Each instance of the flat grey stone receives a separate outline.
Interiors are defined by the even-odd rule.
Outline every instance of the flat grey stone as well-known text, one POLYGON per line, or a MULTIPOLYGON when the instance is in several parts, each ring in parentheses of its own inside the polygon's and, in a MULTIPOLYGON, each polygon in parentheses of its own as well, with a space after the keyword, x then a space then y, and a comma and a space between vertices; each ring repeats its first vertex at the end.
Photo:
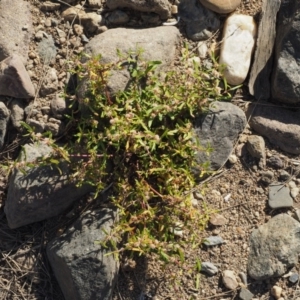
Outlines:
POLYGON ((218 273, 218 269, 213 263, 209 262, 202 262, 201 265, 201 272, 203 272, 207 274, 212 276, 213 275, 217 274, 218 273))
POLYGON ((283 184, 281 183, 272 183, 269 187, 269 194, 268 205, 273 209, 281 208, 286 207, 292 207, 293 205, 293 199, 290 194, 290 189, 283 184))
POLYGON ((102 231, 110 232, 116 217, 116 211, 106 208, 85 212, 65 233, 51 241, 47 247, 47 255, 55 276, 60 286, 66 300, 109 300, 111 299, 118 272, 118 263, 112 254, 106 255, 110 250, 102 248, 102 246, 95 244, 95 241, 102 241, 107 235, 102 231))
POLYGON ((294 273, 289 277, 289 281, 294 284, 294 283, 298 282, 299 278, 299 274, 298 273, 294 273))
POLYGON ((239 299, 244 300, 251 300, 254 296, 249 290, 245 288, 241 288, 239 295, 239 299))
POLYGON ((298 258, 300 246, 300 223, 288 215, 286 214, 279 214, 272 218, 264 225, 260 226, 251 233, 250 240, 250 250, 248 258, 248 273, 254 280, 262 280, 274 277, 278 277, 286 273, 288 269, 298 263, 298 258))
POLYGON ((213 246, 221 244, 225 243, 224 242, 224 241, 221 237, 217 236, 210 236, 206 238, 205 239, 203 243, 207 246, 213 246))
POLYGON ((38 43, 38 47, 37 47, 39 55, 42 60, 45 64, 49 64, 55 57, 57 52, 54 42, 54 41, 51 35, 47 35, 47 37, 43 37, 43 39, 38 43))
MULTIPOLYGON (((215 102, 210 107, 210 112, 195 118, 194 123, 194 130, 196 138, 203 148, 209 146, 214 150, 208 154, 204 151, 197 152, 196 157, 197 162, 201 164, 202 163, 210 162, 210 167, 212 170, 216 170, 223 166, 226 162, 233 149, 233 146, 239 135, 243 131, 246 124, 246 118, 244 112, 236 106, 227 102, 215 102)), ((199 170, 195 168, 194 172, 196 176, 199 174, 199 170)))
POLYGON ((24 166, 23 170, 25 173, 18 169, 13 169, 9 182, 9 187, 4 209, 8 222, 9 228, 17 228, 25 225, 44 220, 62 213, 66 209, 76 200, 80 199, 84 195, 93 190, 90 186, 84 186, 77 188, 75 182, 70 182, 70 171, 66 163, 59 164, 59 169, 53 166, 39 166, 37 161, 43 157, 50 154, 52 150, 50 147, 42 143, 37 144, 26 144, 23 151, 20 156, 19 162, 32 162, 38 165, 31 168, 24 166))

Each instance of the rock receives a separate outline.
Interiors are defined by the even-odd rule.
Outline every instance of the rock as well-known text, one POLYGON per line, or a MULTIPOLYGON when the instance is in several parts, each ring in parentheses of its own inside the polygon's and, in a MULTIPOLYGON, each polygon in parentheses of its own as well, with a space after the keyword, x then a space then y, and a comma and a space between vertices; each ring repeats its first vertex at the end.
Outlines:
MULTIPOLYGON (((115 62, 119 59, 117 55, 116 49, 118 49, 125 54, 130 50, 135 50, 139 47, 142 47, 144 51, 142 56, 144 60, 149 61, 154 60, 158 60, 162 62, 160 70, 163 70, 172 63, 175 58, 176 52, 176 46, 179 40, 179 30, 173 26, 161 26, 161 27, 145 29, 133 29, 121 28, 111 29, 101 34, 94 37, 85 47, 85 52, 91 56, 101 54, 103 63, 115 62)), ((112 72, 111 76, 108 83, 108 88, 111 94, 113 95, 117 92, 125 89, 130 79, 130 75, 127 69, 112 72)), ((80 103, 84 99, 87 87, 87 80, 82 80, 79 85, 77 93, 80 103)))
POLYGON ((32 119, 28 119, 26 122, 34 131, 36 133, 40 133, 44 132, 44 130, 45 124, 42 122, 32 119))
POLYGON ((242 84, 246 78, 250 67, 251 58, 255 43, 257 29, 253 17, 245 15, 234 14, 227 18, 224 27, 221 48, 219 64, 225 65, 224 76, 229 84, 234 85, 242 84))
POLYGON ((298 273, 294 273, 289 277, 289 281, 294 284, 298 282, 299 280, 299 274, 298 273))
POLYGON ((239 299, 244 300, 252 300, 254 296, 249 290, 245 288, 241 288, 239 295, 239 299))
POLYGON ((102 5, 102 1, 100 0, 88 0, 88 3, 89 7, 94 8, 100 8, 102 5))
POLYGON ((290 181, 289 184, 290 190, 290 194, 293 199, 294 199, 298 196, 299 192, 299 189, 294 181, 290 181))
POLYGON ((40 58, 41 58, 45 65, 47 65, 55 58, 57 51, 52 36, 48 35, 46 36, 48 37, 42 37, 41 41, 38 43, 38 47, 37 47, 40 58))
POLYGON ((260 162, 263 167, 266 165, 266 158, 265 147, 265 143, 264 139, 260 136, 254 135, 252 135, 248 137, 247 144, 247 149, 252 157, 260 159, 260 162))
MULTIPOLYGON (((205 147, 209 146, 214 150, 208 154, 204 151, 200 151, 196 154, 196 158, 199 163, 210 162, 210 167, 212 170, 216 170, 223 166, 232 152, 234 143, 237 139, 240 132, 242 132, 246 124, 246 118, 243 111, 233 104, 226 102, 215 102, 210 106, 210 110, 208 113, 195 118, 194 125, 194 130, 196 138, 198 139, 201 146, 205 147)), ((195 168, 194 172, 196 176, 199 174, 199 170, 195 168)))
POLYGON ((223 273, 222 280, 223 283, 227 289, 233 290, 237 289, 238 285, 234 271, 229 270, 225 270, 223 273))
POLYGON ((21 57, 22 63, 26 63, 28 57, 29 45, 31 37, 33 33, 32 18, 30 10, 30 5, 28 2, 21 0, 0 0, 0 26, 1 30, 0 41, 0 62, 6 58, 15 54, 21 57), (22 29, 26 27, 26 30, 22 29))
POLYGON ((62 131, 64 127, 63 128, 63 123, 61 121, 54 118, 49 118, 48 122, 45 125, 45 131, 47 131, 51 132, 53 136, 58 136, 62 131))
POLYGON ((274 183, 269 186, 269 194, 268 205, 273 209, 275 209, 285 207, 292 207, 293 205, 293 200, 291 196, 290 197, 290 192, 289 188, 284 185, 280 183, 274 183))
POLYGON ((41 96, 47 96, 56 92, 58 88, 58 80, 56 72, 57 71, 53 68, 49 68, 47 72, 47 74, 42 82, 41 89, 40 87, 40 92, 41 96))
POLYGON ((280 157, 276 156, 273 156, 269 158, 268 161, 268 165, 269 165, 274 168, 277 169, 282 169, 284 166, 284 164, 280 157))
POLYGON ((213 246, 217 245, 222 244, 225 242, 221 237, 217 236, 210 236, 206 238, 205 239, 203 243, 204 245, 209 246, 213 246))
POLYGON ((279 299, 281 296, 282 292, 282 288, 278 286, 274 285, 271 289, 271 294, 276 298, 274 299, 279 299))
POLYGON ((91 34, 95 33, 99 28, 101 24, 102 18, 102 16, 94 12, 90 12, 92 13, 86 13, 81 19, 81 21, 87 32, 91 34))
POLYGON ((155 13, 159 15, 161 19, 165 20, 171 17, 171 6, 168 0, 154 0, 150 1, 146 0, 106 0, 106 4, 109 9, 114 10, 118 8, 123 8, 125 7, 133 9, 138 11, 150 13, 151 12, 155 13))
POLYGON ((54 3, 50 1, 46 1, 41 4, 41 10, 44 11, 49 12, 57 10, 60 8, 60 3, 54 3))
POLYGON ((232 154, 231 154, 228 159, 228 161, 232 164, 233 164, 237 163, 238 159, 236 155, 232 154))
POLYGON ((58 94, 56 94, 52 99, 50 105, 53 116, 58 119, 63 119, 64 115, 68 112, 68 109, 66 101, 62 95, 58 94))
POLYGON ((10 117, 9 111, 3 102, 0 102, 0 149, 2 148, 4 144, 4 140, 6 135, 8 122, 9 120, 9 115, 10 117))
POLYGON ((260 20, 258 28, 258 34, 256 43, 256 47, 254 56, 254 60, 252 64, 248 85, 250 94, 256 97, 255 98, 260 100, 269 99, 271 89, 270 84, 271 84, 269 79, 271 74, 273 63, 273 51, 276 34, 276 19, 277 13, 279 9, 281 1, 279 0, 275 0, 271 1, 267 0, 263 0, 260 20))
POLYGON ((13 126, 18 130, 21 130, 22 128, 21 122, 25 121, 24 120, 24 114, 25 116, 24 110, 25 106, 23 102, 22 102, 18 99, 14 99, 10 102, 9 106, 10 112, 11 110, 11 115, 10 115, 13 126))
POLYGON ((298 261, 298 257, 300 242, 300 238, 299 234, 300 230, 300 223, 288 215, 286 214, 279 214, 270 219, 267 223, 259 227, 252 232, 250 239, 250 252, 248 258, 248 273, 254 280, 262 280, 283 275, 287 270, 295 265, 298 261))
POLYGON ((75 20, 80 22, 83 18, 87 18, 86 13, 81 5, 75 5, 77 6, 72 6, 63 11, 61 15, 64 19, 65 21, 69 21, 71 23, 75 22, 73 21, 75 20))
POLYGON ((206 42, 202 41, 200 41, 197 45, 198 54, 201 59, 207 58, 206 57, 208 52, 208 48, 206 42))
POLYGON ((274 107, 270 108, 267 103, 261 102, 261 104, 267 104, 265 105, 257 105, 256 107, 253 105, 249 105, 246 114, 248 119, 251 114, 252 116, 249 122, 251 128, 261 135, 267 137, 271 143, 277 146, 282 149, 282 150, 292 154, 300 154, 300 123, 299 112, 293 112, 289 110, 285 109, 281 107, 274 107))
POLYGON ((211 10, 220 14, 226 14, 232 12, 240 5, 241 1, 242 0, 200 0, 201 4, 211 10))
POLYGON ((52 166, 38 166, 38 161, 52 152, 51 148, 43 143, 37 144, 27 144, 23 147, 25 152, 20 153, 19 163, 31 162, 36 163, 36 167, 29 168, 24 166, 25 173, 20 170, 14 169, 10 177, 7 198, 4 209, 8 222, 9 228, 16 228, 53 217, 61 213, 73 203, 73 202, 92 190, 91 186, 84 186, 78 189, 75 183, 70 181, 70 171, 65 163, 59 164, 59 169, 52 166))
POLYGON ((272 183, 270 182, 272 182, 274 177, 274 173, 272 171, 268 170, 269 171, 263 171, 261 174, 261 181, 264 185, 268 185, 272 183))
POLYGON ((243 284, 246 286, 248 285, 247 279, 247 275, 243 272, 239 272, 239 274, 238 274, 243 284))
POLYGON ((208 9, 201 5, 201 3, 197 0, 181 0, 178 8, 179 10, 179 16, 185 21, 186 25, 186 33, 189 38, 195 41, 203 40, 207 39, 212 36, 213 32, 220 28, 220 22, 216 14, 212 12, 208 9))
POLYGON ((79 300, 84 299, 107 300, 111 299, 118 272, 118 263, 115 259, 113 254, 105 255, 109 251, 98 245, 94 241, 102 241, 106 236, 103 230, 110 231, 116 217, 116 212, 110 209, 106 208, 99 210, 86 212, 64 233, 59 237, 51 241, 47 247, 47 255, 53 271, 64 295, 65 299, 79 300))
POLYGON ((300 30, 300 2, 291 0, 282 0, 280 8, 277 17, 276 40, 274 50, 274 64, 271 83, 272 94, 272 98, 279 101, 287 103, 300 103, 299 75, 300 71, 300 38, 299 34, 300 30))
POLYGON ((282 181, 287 181, 290 177, 290 175, 287 171, 283 170, 281 171, 280 171, 279 175, 279 179, 282 181))
POLYGON ((111 13, 108 17, 107 20, 110 24, 114 25, 118 25, 125 24, 129 21, 129 17, 127 13, 122 11, 123 10, 116 10, 112 12, 111 13))
POLYGON ((7 58, 0 62, 0 95, 10 96, 16 98, 24 98, 29 99, 35 97, 35 90, 28 73, 23 65, 21 57, 15 54, 7 58))
POLYGON ((211 276, 212 276, 218 273, 218 269, 213 263, 209 262, 202 262, 201 265, 201 272, 205 273, 211 276))
POLYGON ((219 226, 225 225, 227 223, 227 219, 222 215, 216 213, 211 215, 209 221, 212 225, 219 226))

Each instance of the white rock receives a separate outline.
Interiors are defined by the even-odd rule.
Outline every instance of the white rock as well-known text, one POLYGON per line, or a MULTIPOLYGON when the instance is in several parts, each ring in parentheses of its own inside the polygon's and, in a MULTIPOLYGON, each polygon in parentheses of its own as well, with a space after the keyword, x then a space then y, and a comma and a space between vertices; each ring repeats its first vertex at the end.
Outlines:
POLYGON ((199 57, 203 59, 206 58, 208 52, 208 48, 206 42, 202 41, 200 41, 197 46, 198 53, 199 57))
POLYGON ((282 291, 282 288, 278 286, 274 285, 271 289, 271 293, 276 299, 280 299, 282 291))
POLYGON ((226 288, 230 289, 231 290, 235 290, 238 286, 238 284, 234 271, 228 270, 226 270, 223 272, 222 281, 226 288))
POLYGON ((237 156, 233 154, 231 154, 228 159, 231 164, 235 164, 238 160, 237 156))
POLYGON ((220 56, 220 64, 225 66, 224 76, 229 84, 234 85, 238 85, 242 83, 247 76, 250 67, 251 57, 254 48, 257 29, 257 27, 254 21, 253 17, 245 15, 237 14, 232 14, 226 21, 224 26, 223 37, 220 56))

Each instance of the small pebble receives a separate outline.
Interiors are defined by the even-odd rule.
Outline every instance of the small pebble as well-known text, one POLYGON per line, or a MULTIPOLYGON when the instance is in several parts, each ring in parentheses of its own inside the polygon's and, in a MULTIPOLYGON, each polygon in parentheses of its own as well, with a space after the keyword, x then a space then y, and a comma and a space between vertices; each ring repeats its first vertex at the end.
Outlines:
POLYGON ((235 164, 238 160, 237 156, 233 154, 229 156, 228 160, 231 164, 235 164))
POLYGON ((225 225, 227 222, 227 220, 223 215, 219 214, 215 213, 217 214, 213 214, 210 216, 210 220, 209 220, 212 225, 219 226, 225 225))
POLYGON ((210 236, 206 238, 205 239, 203 243, 207 246, 213 246, 217 245, 222 244, 225 242, 221 237, 217 236, 210 236))
POLYGON ((261 182, 266 185, 269 185, 272 181, 274 177, 274 173, 271 171, 270 170, 262 172, 261 177, 261 182))
POLYGON ((241 288, 239 295, 239 298, 242 300, 252 300, 254 295, 247 289, 245 288, 241 288))
POLYGON ((282 181, 287 181, 290 177, 290 175, 287 171, 283 170, 281 171, 280 171, 279 175, 279 179, 282 181))
POLYGON ((213 275, 217 274, 218 273, 218 269, 213 263, 209 262, 202 262, 201 265, 201 272, 205 273, 212 276, 213 275))
POLYGON ((247 284, 247 275, 243 272, 241 272, 238 274, 242 281, 245 286, 247 286, 248 282, 247 284))
POLYGON ((271 294, 276 298, 274 299, 279 299, 281 296, 282 292, 282 288, 278 286, 274 285, 271 289, 271 294))
POLYGON ((289 281, 294 284, 294 283, 298 282, 299 278, 299 274, 298 273, 294 273, 289 277, 289 281))
POLYGON ((230 289, 231 290, 235 290, 238 286, 238 284, 234 271, 228 270, 226 270, 223 272, 222 281, 226 288, 230 289))
POLYGON ((282 169, 284 166, 284 164, 280 157, 276 156, 273 156, 269 158, 267 162, 270 166, 276 169, 282 169))
POLYGON ((287 207, 292 207, 293 205, 293 200, 291 196, 290 195, 290 189, 283 184, 273 183, 269 186, 269 196, 268 203, 270 207, 274 209, 278 208, 287 207))

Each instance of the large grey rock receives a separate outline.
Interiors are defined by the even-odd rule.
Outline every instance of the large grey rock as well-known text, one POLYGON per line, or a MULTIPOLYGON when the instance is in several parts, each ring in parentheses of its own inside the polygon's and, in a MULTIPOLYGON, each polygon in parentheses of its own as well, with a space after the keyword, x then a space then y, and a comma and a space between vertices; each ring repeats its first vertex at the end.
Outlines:
POLYGON ((275 46, 275 63, 272 76, 272 97, 279 101, 287 103, 300 103, 300 22, 300 1, 290 0, 282 0, 278 14, 277 25, 277 30, 275 46))
POLYGON ((250 74, 249 81, 248 85, 250 94, 254 96, 257 99, 269 99, 270 95, 270 80, 269 80, 272 69, 273 61, 273 52, 274 44, 276 36, 276 19, 277 13, 279 9, 281 1, 279 0, 263 0, 261 13, 258 30, 258 35, 256 43, 256 48, 253 62, 250 74))
POLYGON ((292 111, 279 107, 270 106, 269 103, 260 102, 256 105, 252 104, 248 106, 246 114, 249 119, 250 115, 249 125, 259 134, 268 138, 270 142, 279 147, 283 150, 289 153, 294 154, 300 154, 300 115, 299 111, 292 111))
POLYGON ((49 261, 66 300, 107 300, 111 299, 113 289, 117 278, 118 264, 113 255, 105 256, 107 250, 103 249, 100 245, 95 245, 95 241, 100 241, 106 237, 103 229, 109 232, 116 216, 116 212, 109 209, 101 209, 103 210, 89 211, 83 214, 64 234, 50 242, 47 247, 47 253, 49 261))
POLYGON ((160 17, 162 19, 166 19, 170 17, 171 15, 171 6, 168 0, 150 0, 152 1, 144 0, 107 0, 106 3, 109 9, 114 9, 118 8, 127 7, 138 11, 150 13, 151 12, 157 13, 160 17))
POLYGON ((213 149, 211 153, 207 155, 206 151, 199 151, 196 155, 197 162, 201 163, 210 162, 210 167, 213 171, 223 166, 226 162, 233 149, 234 143, 237 140, 238 136, 243 130, 246 124, 246 118, 244 112, 239 108, 231 103, 221 102, 216 102, 210 106, 210 112, 196 118, 194 124, 194 130, 197 138, 201 146, 205 148, 208 146, 213 149))
POLYGON ((298 257, 300 250, 300 223, 288 215, 286 214, 280 214, 271 219, 266 223, 253 231, 250 238, 250 251, 248 259, 248 273, 253 279, 260 280, 283 275, 288 269, 298 263, 298 257))
POLYGON ((181 0, 178 8, 179 10, 179 16, 185 21, 186 25, 186 30, 187 36, 191 39, 195 41, 203 40, 207 39, 212 36, 213 32, 220 28, 220 22, 216 14, 211 11, 205 7, 197 0, 181 0))
MULTIPOLYGON (((62 163, 58 168, 51 166, 24 167, 18 170, 14 169, 9 181, 9 185, 6 203, 4 208, 8 222, 9 228, 16 228, 52 217, 61 213, 74 202, 91 190, 91 186, 84 186, 78 189, 75 184, 70 182, 70 173, 68 167, 62 163)), ((24 146, 24 152, 21 153, 19 162, 32 162, 38 165, 38 161, 51 153, 51 148, 43 143, 37 144, 28 144, 24 146)))
POLYGON ((20 55, 14 54, 0 62, 0 95, 10 96, 16 98, 33 98, 35 95, 35 90, 30 78, 30 77, 23 64, 20 55))
POLYGON ((7 126, 9 119, 10 116, 9 111, 3 102, 0 102, 0 150, 3 146, 5 137, 7 129, 7 126))
POLYGON ((1 30, 0 41, 0 61, 4 59, 13 54, 17 54, 22 57, 22 61, 24 64, 27 60, 30 40, 33 32, 32 19, 30 9, 30 4, 22 0, 0 0, 0 26, 1 30))
MULTIPOLYGON (((161 68, 164 68, 170 65, 175 58, 176 50, 176 46, 179 41, 179 32, 177 28, 173 26, 163 26, 161 27, 135 30, 137 29, 118 28, 109 30, 101 34, 96 36, 86 45, 85 52, 90 55, 95 56, 101 54, 103 63, 115 62, 119 60, 116 50, 118 49, 125 54, 130 50, 135 50, 142 48, 144 51, 141 58, 147 61, 158 60, 162 62, 161 68)), ((112 72, 112 73, 108 83, 108 89, 112 95, 121 90, 125 89, 130 79, 130 75, 127 69, 112 72)), ((83 99, 87 89, 87 81, 83 80, 79 85, 77 94, 79 101, 83 99)))

